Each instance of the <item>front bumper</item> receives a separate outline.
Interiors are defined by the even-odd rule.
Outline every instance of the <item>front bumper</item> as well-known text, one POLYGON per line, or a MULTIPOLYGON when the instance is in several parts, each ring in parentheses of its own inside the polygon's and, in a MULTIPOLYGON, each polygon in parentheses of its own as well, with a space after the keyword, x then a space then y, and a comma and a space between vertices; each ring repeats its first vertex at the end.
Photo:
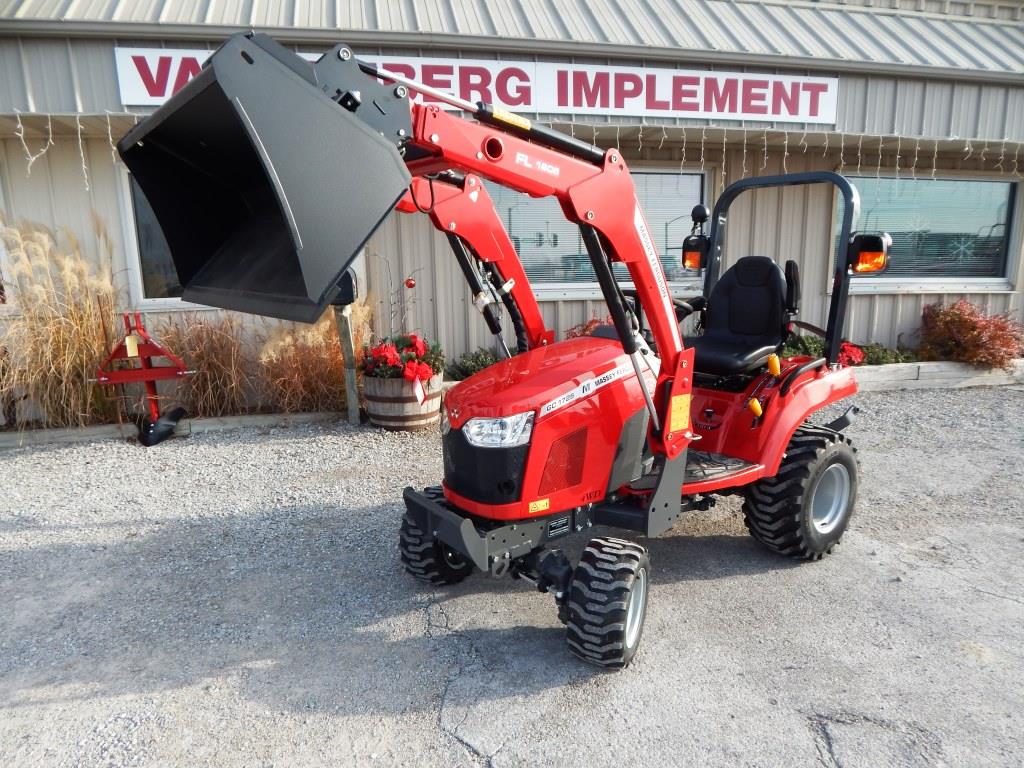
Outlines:
POLYGON ((507 563, 545 545, 549 541, 560 538, 575 530, 581 530, 590 524, 588 512, 585 508, 575 511, 566 511, 492 528, 478 528, 471 519, 458 511, 446 501, 440 488, 427 488, 421 493, 408 486, 403 495, 408 514, 420 529, 429 533, 437 540, 470 560, 478 568, 485 571, 503 570, 502 563, 507 563))

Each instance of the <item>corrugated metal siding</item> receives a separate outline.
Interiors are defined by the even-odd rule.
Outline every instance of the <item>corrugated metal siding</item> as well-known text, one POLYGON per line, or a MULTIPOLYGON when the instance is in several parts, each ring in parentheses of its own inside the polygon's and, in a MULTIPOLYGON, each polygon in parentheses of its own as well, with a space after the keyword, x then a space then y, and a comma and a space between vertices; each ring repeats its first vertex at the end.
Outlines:
POLYGON ((399 35, 431 34, 478 39, 495 36, 576 45, 608 45, 627 48, 679 49, 681 58, 692 58, 703 51, 796 59, 833 56, 844 61, 939 68, 955 68, 1004 73, 1024 73, 1024 32, 1019 5, 1006 3, 932 3, 908 2, 788 3, 777 0, 590 0, 584 4, 567 0, 499 0, 489 3, 466 0, 368 0, 363 3, 318 2, 311 0, 218 3, 207 0, 102 0, 7 0, 0 4, 0 17, 26 24, 52 22, 74 25, 98 22, 143 25, 258 27, 276 30, 321 30, 327 41, 343 30, 399 35), (985 45, 974 44, 974 30, 985 26, 985 45), (851 44, 851 40, 878 41, 875 45, 851 44))
MULTIPOLYGON (((943 80, 840 74, 839 96, 836 132, 851 134, 863 133, 941 138, 950 137, 1024 141, 1024 77, 1020 84, 951 83, 943 80)), ((82 113, 95 115, 126 111, 119 99, 113 49, 118 42, 76 39, 0 38, 0 64, 4 72, 16 74, 0 80, 0 114, 11 114, 15 111, 60 114, 82 113)), ((752 129, 819 130, 829 126, 815 125, 747 123, 752 129)), ((402 53, 459 57, 459 51, 432 51, 414 47, 402 53)), ((703 125, 708 121, 663 119, 657 125, 703 125)), ((590 123, 594 118, 558 115, 558 121, 590 123)), ((379 53, 381 49, 363 48, 359 50, 365 54, 379 53)), ((722 125, 742 127, 745 123, 722 121, 722 125)), ((568 58, 572 61, 595 63, 594 59, 568 58)), ((638 124, 636 117, 622 120, 623 124, 638 124)), ((167 47, 182 47, 183 43, 168 43, 167 47)), ((125 40, 118 44, 131 45, 138 42, 125 40)), ((298 46, 307 51, 311 46, 298 46)))

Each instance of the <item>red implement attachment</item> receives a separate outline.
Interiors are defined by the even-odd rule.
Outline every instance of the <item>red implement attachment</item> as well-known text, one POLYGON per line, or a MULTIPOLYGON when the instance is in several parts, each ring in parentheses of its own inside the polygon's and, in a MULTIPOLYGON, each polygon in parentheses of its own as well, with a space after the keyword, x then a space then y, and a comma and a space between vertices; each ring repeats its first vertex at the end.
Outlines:
POLYGON ((139 442, 148 447, 161 442, 172 434, 177 423, 185 414, 184 408, 176 408, 165 414, 161 415, 156 382, 183 377, 191 374, 181 359, 167 350, 149 335, 142 322, 140 313, 123 313, 125 335, 100 366, 97 377, 98 383, 113 386, 140 383, 144 385, 147 411, 139 430, 139 442), (138 360, 138 367, 114 367, 115 361, 138 360), (165 358, 170 365, 154 365, 153 358, 165 358))

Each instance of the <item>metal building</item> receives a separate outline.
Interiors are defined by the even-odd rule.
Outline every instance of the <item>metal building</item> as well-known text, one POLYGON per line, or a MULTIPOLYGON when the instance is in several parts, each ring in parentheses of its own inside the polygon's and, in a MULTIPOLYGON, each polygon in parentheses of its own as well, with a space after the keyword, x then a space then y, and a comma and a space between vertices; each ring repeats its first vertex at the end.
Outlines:
MULTIPOLYGON (((670 279, 678 296, 696 291, 697 276, 679 268, 680 247, 694 202, 712 204, 724 185, 743 176, 816 169, 835 169, 854 178, 862 197, 861 229, 890 231, 894 238, 891 269, 884 277, 854 279, 847 335, 856 342, 911 343, 924 303, 965 297, 992 311, 1022 312, 1024 203, 1017 193, 1024 171, 1024 14, 1019 3, 994 0, 594 0, 584 3, 525 0, 285 0, 274 2, 199 0, 0 0, 0 208, 7 220, 25 219, 76 231, 93 259, 105 257, 91 233, 98 224, 111 234, 113 266, 129 306, 158 314, 194 308, 176 299, 177 283, 149 208, 112 152, 111 141, 190 78, 208 53, 231 32, 256 28, 310 56, 343 39, 361 55, 472 99, 487 98, 604 147, 618 146, 629 163, 670 279)), ((376 332, 413 328, 438 339, 452 356, 489 342, 445 241, 424 218, 394 214, 367 244, 362 291, 374 305, 376 332), (416 289, 402 286, 413 275, 416 289)), ((729 258, 754 253, 801 263, 805 320, 819 323, 826 314, 831 268, 833 202, 830 190, 805 188, 760 193, 733 214, 729 258)), ((575 233, 550 203, 493 190, 497 206, 536 284, 547 319, 558 331, 605 313, 575 233)))

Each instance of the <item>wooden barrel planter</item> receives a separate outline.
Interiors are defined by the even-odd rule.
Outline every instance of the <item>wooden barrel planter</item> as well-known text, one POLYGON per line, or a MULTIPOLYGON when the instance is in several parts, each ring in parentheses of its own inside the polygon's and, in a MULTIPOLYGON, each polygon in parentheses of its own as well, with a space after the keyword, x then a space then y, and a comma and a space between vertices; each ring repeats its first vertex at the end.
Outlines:
POLYGON ((424 384, 426 398, 423 404, 419 403, 414 393, 413 383, 401 378, 380 378, 369 376, 363 377, 363 387, 369 419, 372 424, 391 430, 402 430, 413 431, 435 427, 439 422, 443 375, 437 374, 424 384))

